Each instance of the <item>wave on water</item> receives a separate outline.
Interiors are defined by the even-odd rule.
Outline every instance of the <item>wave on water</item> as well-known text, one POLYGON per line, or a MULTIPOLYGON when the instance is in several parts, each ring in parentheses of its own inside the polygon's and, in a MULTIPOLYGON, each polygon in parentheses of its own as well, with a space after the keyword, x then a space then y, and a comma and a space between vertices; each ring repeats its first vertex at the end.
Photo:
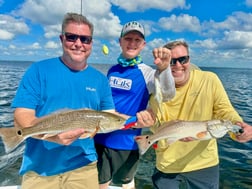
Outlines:
POLYGON ((21 158, 23 154, 25 145, 23 144, 21 145, 13 151, 9 153, 1 155, 0 158, 0 171, 2 171, 12 165, 16 162, 17 162, 17 160, 21 158))

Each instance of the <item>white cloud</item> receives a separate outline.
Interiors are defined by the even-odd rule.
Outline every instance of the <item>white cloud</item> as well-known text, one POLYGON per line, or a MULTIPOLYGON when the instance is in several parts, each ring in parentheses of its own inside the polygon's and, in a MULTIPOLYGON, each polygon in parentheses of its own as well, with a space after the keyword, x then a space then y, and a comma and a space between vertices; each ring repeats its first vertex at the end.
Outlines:
POLYGON ((252 13, 238 12, 234 12, 226 18, 226 20, 220 22, 216 22, 212 20, 208 21, 206 21, 202 24, 203 36, 209 37, 211 38, 215 38, 215 44, 218 46, 212 46, 211 50, 212 48, 221 49, 232 49, 236 50, 245 48, 252 48, 252 13))
POLYGON ((52 38, 60 35, 61 31, 61 27, 60 22, 59 24, 53 25, 49 25, 44 27, 45 34, 43 35, 47 38, 52 38))
POLYGON ((45 48, 50 49, 56 49, 60 47, 58 43, 56 43, 53 41, 49 41, 45 44, 45 48))
POLYGON ((5 30, 1 29, 0 30, 0 40, 10 40, 14 38, 14 34, 5 30))
POLYGON ((34 43, 28 48, 33 49, 41 49, 41 47, 39 43, 37 42, 34 43))
POLYGON ((102 0, 104 1, 96 0, 82 0, 82 11, 81 8, 81 0, 45 0, 41 1, 33 0, 26 0, 13 14, 21 16, 35 23, 42 25, 45 31, 45 37, 50 38, 59 35, 61 28, 61 23, 64 15, 68 12, 74 12, 81 13, 87 17, 95 26, 94 35, 97 37, 109 37, 111 38, 119 35, 121 27, 119 18, 111 12, 111 5, 108 0, 102 0))
POLYGON ((21 34, 27 34, 29 33, 29 29, 26 23, 21 19, 17 19, 11 16, 7 15, 0 14, 0 32, 1 34, 0 39, 4 40, 8 40, 13 39, 16 35, 21 34))
POLYGON ((242 30, 251 31, 252 29, 252 13, 236 12, 233 13, 233 14, 229 16, 226 20, 217 24, 218 29, 227 29, 238 30, 242 30))
POLYGON ((187 8, 185 0, 169 0, 171 1, 163 0, 122 0, 111 0, 111 3, 119 7, 127 12, 131 12, 142 11, 152 8, 166 11, 170 11, 176 8, 182 8, 186 9, 187 8))
POLYGON ((70 1, 66 0, 45 0, 41 1, 33 0, 26 0, 20 7, 20 8, 13 13, 28 19, 35 23, 38 23, 44 25, 52 25, 60 23, 65 12, 72 11, 76 12, 80 12, 80 1, 74 0, 70 1))
POLYGON ((232 49, 237 49, 252 48, 252 32, 238 31, 227 31, 223 34, 225 35, 221 44, 223 48, 232 49))
POLYGON ((192 47, 201 48, 209 49, 213 49, 217 48, 217 46, 216 42, 212 39, 206 39, 204 40, 196 40, 192 46, 192 47))
POLYGON ((149 42, 148 41, 148 46, 151 47, 150 49, 156 48, 164 45, 166 42, 164 39, 160 38, 155 38, 155 39, 149 42))
POLYGON ((188 15, 186 14, 182 14, 178 16, 177 16, 173 14, 169 17, 164 17, 160 18, 158 22, 160 26, 161 27, 167 30, 170 30, 176 32, 188 31, 195 32, 200 32, 201 28, 199 19, 197 17, 188 15))
POLYGON ((12 44, 10 44, 9 47, 9 49, 13 49, 12 50, 16 49, 16 46, 12 44))
POLYGON ((215 36, 223 34, 223 31, 252 31, 252 13, 239 12, 235 12, 231 14, 233 15, 229 15, 226 20, 225 20, 221 22, 216 22, 212 20, 203 22, 202 25, 202 30, 204 31, 204 35, 207 36, 215 36))
POLYGON ((218 39, 213 39, 195 40, 194 44, 193 42, 193 47, 195 48, 212 49, 225 50, 229 50, 250 49, 252 48, 252 32, 240 31, 225 31, 223 37, 218 39))

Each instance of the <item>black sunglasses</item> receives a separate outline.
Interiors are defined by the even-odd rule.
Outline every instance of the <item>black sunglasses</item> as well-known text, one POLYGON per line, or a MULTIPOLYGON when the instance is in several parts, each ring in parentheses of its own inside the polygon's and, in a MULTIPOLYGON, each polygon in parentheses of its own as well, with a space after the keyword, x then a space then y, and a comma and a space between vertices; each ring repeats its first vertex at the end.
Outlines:
POLYGON ((172 58, 170 64, 171 65, 176 65, 177 61, 179 61, 179 63, 183 65, 184 64, 188 63, 189 59, 189 56, 181 56, 183 57, 176 58, 172 58))
POLYGON ((80 40, 83 44, 90 44, 92 41, 92 36, 80 35, 73 34, 71 33, 66 32, 62 34, 65 36, 65 37, 67 41, 72 42, 76 42, 79 38, 80 40))

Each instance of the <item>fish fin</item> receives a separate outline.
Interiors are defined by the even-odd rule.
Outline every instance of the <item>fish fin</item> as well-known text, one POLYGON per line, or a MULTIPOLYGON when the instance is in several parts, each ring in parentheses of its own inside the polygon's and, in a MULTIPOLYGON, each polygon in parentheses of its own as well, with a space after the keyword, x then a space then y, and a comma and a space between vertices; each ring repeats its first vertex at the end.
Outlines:
POLYGON ((87 133, 83 133, 79 138, 80 139, 84 139, 90 137, 92 137, 90 136, 95 137, 93 136, 92 136, 93 135, 89 133, 91 132, 85 132, 87 133))
POLYGON ((237 140, 236 135, 236 134, 230 131, 228 133, 231 139, 236 141, 237 140))
POLYGON ((44 140, 50 137, 56 136, 58 133, 56 134, 51 134, 47 133, 49 134, 43 134, 40 136, 41 135, 34 136, 36 137, 32 136, 35 138, 41 139, 44 140))
POLYGON ((208 133, 207 131, 203 131, 196 134, 197 139, 202 139, 206 137, 208 133))
POLYGON ((138 144, 139 152, 142 156, 149 148, 149 147, 154 143, 149 140, 150 135, 139 135, 141 136, 136 136, 135 139, 136 143, 138 144))
POLYGON ((96 135, 100 128, 98 125, 95 130, 90 136, 90 138, 92 138, 96 135))
POLYGON ((11 127, 7 128, 0 128, 0 135, 4 144, 4 146, 6 153, 8 153, 12 151, 17 147, 24 141, 24 137, 17 135, 17 129, 14 127, 11 127))

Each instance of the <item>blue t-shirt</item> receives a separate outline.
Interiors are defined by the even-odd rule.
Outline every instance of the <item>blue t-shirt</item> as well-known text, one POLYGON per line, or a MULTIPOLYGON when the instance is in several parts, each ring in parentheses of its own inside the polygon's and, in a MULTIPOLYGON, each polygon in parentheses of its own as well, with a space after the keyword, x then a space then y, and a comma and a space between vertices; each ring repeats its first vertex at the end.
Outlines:
MULTIPOLYGON (((154 78, 155 70, 142 63, 134 66, 123 67, 119 64, 112 66, 109 70, 107 76, 109 80, 112 91, 113 98, 115 106, 117 111, 126 115, 135 116, 137 112, 141 111, 146 109, 148 102, 150 94, 154 93, 154 78)), ((103 134, 96 134, 95 138, 95 142, 99 144, 103 145, 109 148, 123 150, 134 150, 138 149, 137 145, 134 139, 134 137, 141 134, 141 129, 130 129, 126 130, 120 130, 109 133, 103 134)))
MULTIPOLYGON (((97 110, 105 110, 114 109, 114 105, 110 88, 106 76, 90 66, 81 71, 72 70, 63 63, 60 58, 52 58, 41 62, 33 63, 26 72, 22 79, 11 107, 18 108, 16 107, 34 109, 37 117, 45 116, 51 113, 64 110, 86 108, 97 110)), ((20 174, 24 174, 28 171, 34 171, 43 176, 48 176, 58 174, 78 168, 97 160, 93 139, 89 138, 85 139, 79 139, 67 146, 43 140, 31 138, 26 139, 26 147, 24 152, 22 165, 20 170, 20 174)))

